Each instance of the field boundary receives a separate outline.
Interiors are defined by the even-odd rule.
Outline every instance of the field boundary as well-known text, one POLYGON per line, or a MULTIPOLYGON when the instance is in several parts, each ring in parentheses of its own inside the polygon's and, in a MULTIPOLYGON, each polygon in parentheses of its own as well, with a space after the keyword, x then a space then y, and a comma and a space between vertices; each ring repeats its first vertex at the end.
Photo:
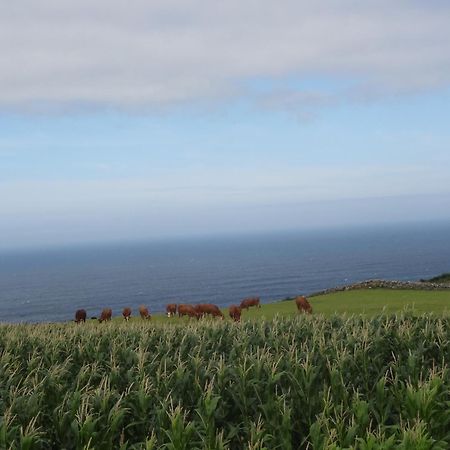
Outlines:
POLYGON ((415 281, 404 281, 390 280, 372 279, 360 282, 347 285, 330 288, 315 292, 308 295, 308 297, 311 297, 352 290, 368 289, 372 289, 415 290, 435 291, 442 290, 450 290, 450 284, 446 283, 439 283, 415 281))

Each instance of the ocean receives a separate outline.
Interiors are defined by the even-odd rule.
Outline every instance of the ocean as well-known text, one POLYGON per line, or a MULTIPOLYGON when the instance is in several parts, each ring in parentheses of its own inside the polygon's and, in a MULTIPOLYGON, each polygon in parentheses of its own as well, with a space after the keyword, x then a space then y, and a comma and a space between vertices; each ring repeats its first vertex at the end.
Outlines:
POLYGON ((35 322, 72 320, 76 309, 85 308, 89 317, 98 316, 103 307, 111 307, 114 315, 119 315, 125 305, 136 309, 141 304, 147 305, 152 313, 162 312, 168 302, 183 303, 209 302, 224 307, 239 302, 243 297, 258 295, 263 303, 372 278, 411 280, 430 277, 450 270, 450 224, 434 224, 397 225, 331 230, 322 230, 246 236, 228 236, 165 241, 106 245, 0 253, 0 322, 35 322))

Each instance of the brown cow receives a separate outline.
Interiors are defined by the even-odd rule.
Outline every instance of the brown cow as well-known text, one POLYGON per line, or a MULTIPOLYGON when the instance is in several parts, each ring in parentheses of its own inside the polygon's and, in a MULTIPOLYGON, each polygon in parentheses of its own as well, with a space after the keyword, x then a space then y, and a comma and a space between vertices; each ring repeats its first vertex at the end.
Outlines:
POLYGON ((198 304, 193 306, 198 316, 198 318, 202 318, 205 314, 205 312, 203 310, 204 304, 198 304))
POLYGON ((260 307, 260 297, 249 297, 247 298, 246 298, 241 301, 240 308, 243 309, 245 308, 247 310, 250 308, 248 307, 257 306, 259 309, 260 307))
POLYGON ((192 305, 184 304, 180 304, 182 305, 178 305, 178 313, 179 317, 186 315, 190 317, 195 317, 198 319, 200 316, 198 312, 196 310, 192 305))
POLYGON ((296 305, 299 312, 304 312, 310 314, 312 313, 312 308, 310 304, 305 296, 296 296, 295 301, 296 305))
POLYGON ((171 303, 172 304, 168 304, 166 307, 167 316, 170 317, 175 316, 177 311, 177 304, 171 303))
POLYGON ((151 316, 147 307, 143 305, 140 305, 139 308, 140 317, 143 319, 151 319, 151 316))
POLYGON ((86 310, 82 309, 80 309, 76 311, 75 316, 75 321, 76 323, 85 322, 86 320, 87 315, 86 310))
POLYGON ((200 317, 204 317, 205 315, 209 314, 214 317, 219 317, 224 318, 223 314, 217 306, 213 304, 199 304, 194 307, 200 317))
POLYGON ((132 312, 131 308, 127 307, 126 306, 123 310, 122 314, 125 320, 128 322, 131 316, 132 312))
POLYGON ((98 319, 100 323, 104 321, 110 321, 112 316, 112 309, 110 308, 104 308, 101 313, 101 315, 99 319, 98 319))
POLYGON ((239 322, 241 317, 241 309, 240 307, 235 305, 231 305, 229 308, 229 314, 232 319, 236 322, 239 322))

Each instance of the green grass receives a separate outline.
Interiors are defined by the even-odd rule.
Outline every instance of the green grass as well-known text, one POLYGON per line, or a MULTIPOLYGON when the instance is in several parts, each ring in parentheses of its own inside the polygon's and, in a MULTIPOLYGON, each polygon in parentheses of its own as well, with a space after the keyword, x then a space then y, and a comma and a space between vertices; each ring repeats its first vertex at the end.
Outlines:
MULTIPOLYGON (((373 289, 361 290, 346 291, 309 298, 314 314, 322 314, 326 316, 330 316, 336 313, 341 314, 364 314, 368 316, 372 316, 383 312, 390 313, 400 312, 406 308, 413 308, 415 313, 432 312, 438 314, 450 314, 450 291, 429 291, 407 290, 373 289)), ((289 300, 265 305, 258 311, 254 310, 247 316, 271 318, 278 314, 282 316, 290 316, 296 314, 296 308, 294 302, 289 300)))
MULTIPOLYGON (((315 315, 320 314, 328 317, 334 314, 363 314, 367 316, 373 316, 383 312, 390 313, 396 313, 408 309, 413 309, 414 313, 419 314, 423 312, 448 315, 450 311, 450 291, 393 290, 389 289, 364 289, 360 290, 346 291, 309 298, 315 315)), ((293 317, 298 313, 293 299, 263 304, 260 309, 254 308, 244 311, 242 316, 242 320, 257 319, 271 319, 276 316, 285 317, 293 317)), ((161 314, 152 315, 152 323, 187 323, 196 319, 180 318, 169 318, 161 314)), ((224 315, 229 320, 227 308, 223 308, 224 315)), ((132 321, 142 321, 137 317, 133 317, 132 321)), ((118 315, 115 320, 124 320, 118 315)))

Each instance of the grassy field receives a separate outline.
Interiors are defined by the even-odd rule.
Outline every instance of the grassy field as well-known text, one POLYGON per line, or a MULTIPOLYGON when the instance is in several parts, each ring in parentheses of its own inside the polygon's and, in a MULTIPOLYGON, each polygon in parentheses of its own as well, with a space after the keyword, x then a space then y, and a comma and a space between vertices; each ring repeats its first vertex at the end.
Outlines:
MULTIPOLYGON (((431 312, 438 314, 450 314, 450 291, 428 291, 406 290, 376 289, 368 289, 339 292, 310 298, 314 313, 329 316, 336 313, 341 314, 364 314, 370 316, 384 312, 389 313, 399 312, 407 308, 412 308, 416 314, 431 312)), ((293 301, 284 301, 262 306, 261 311, 254 311, 248 316, 272 318, 277 314, 284 316, 289 316, 297 313, 293 301)))
MULTIPOLYGON (((429 291, 407 290, 375 289, 367 289, 341 292, 309 298, 315 314, 319 314, 328 317, 334 314, 363 314, 367 316, 371 316, 382 313, 397 313, 406 309, 411 310, 416 314, 425 313, 431 313, 448 315, 450 311, 450 291, 429 291)), ((261 319, 271 319, 277 316, 284 317, 294 317, 297 313, 296 307, 293 300, 287 300, 263 304, 260 309, 253 308, 243 312, 242 320, 261 319)), ((173 318, 169 320, 165 315, 155 314, 151 320, 158 323, 171 323, 188 322, 189 318, 173 318)), ((227 308, 223 308, 223 312, 227 314, 227 308)), ((115 320, 123 320, 120 316, 115 320)), ((140 320, 134 316, 133 320, 140 320)))

